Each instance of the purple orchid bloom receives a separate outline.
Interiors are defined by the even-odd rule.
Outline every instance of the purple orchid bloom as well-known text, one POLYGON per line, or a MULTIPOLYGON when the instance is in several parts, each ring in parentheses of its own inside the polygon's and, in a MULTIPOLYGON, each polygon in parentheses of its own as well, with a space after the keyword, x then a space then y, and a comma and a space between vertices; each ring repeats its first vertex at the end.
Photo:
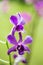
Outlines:
POLYGON ((37 12, 39 16, 43 17, 43 0, 41 0, 37 2, 34 6, 34 7, 37 12))
POLYGON ((15 59, 14 65, 18 65, 19 61, 20 62, 27 64, 27 60, 25 59, 23 55, 18 55, 15 59))
POLYGON ((12 35, 14 35, 15 31, 18 31, 19 32, 24 30, 23 24, 24 26, 25 22, 22 16, 18 13, 18 15, 16 16, 12 15, 10 18, 11 23, 15 26, 14 27, 12 31, 12 35))
POLYGON ((9 34, 7 38, 8 42, 9 42, 14 45, 13 47, 8 50, 8 54, 11 54, 9 53, 16 51, 14 52, 18 51, 19 55, 23 55, 26 50, 29 54, 30 50, 26 45, 27 44, 33 43, 32 42, 32 37, 31 36, 27 36, 24 41, 18 42, 17 41, 15 37, 16 36, 10 35, 9 34))
POLYGON ((17 62, 21 62, 20 61, 25 64, 27 63, 27 60, 23 57, 25 56, 21 55, 14 54, 14 56, 13 56, 15 60, 14 65, 17 64, 19 63, 17 62))

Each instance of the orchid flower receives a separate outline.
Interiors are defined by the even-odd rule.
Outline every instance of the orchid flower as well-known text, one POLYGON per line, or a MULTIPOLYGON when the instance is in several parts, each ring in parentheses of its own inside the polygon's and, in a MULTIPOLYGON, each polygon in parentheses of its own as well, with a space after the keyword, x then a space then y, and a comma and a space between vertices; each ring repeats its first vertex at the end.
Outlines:
POLYGON ((12 15, 10 18, 10 21, 14 26, 12 30, 12 34, 14 37, 14 34, 16 31, 20 33, 18 33, 19 35, 19 39, 20 37, 19 41, 22 41, 22 37, 21 32, 24 32, 24 26, 25 22, 23 18, 20 14, 19 12, 17 16, 12 15))
POLYGON ((39 1, 34 5, 36 10, 39 15, 39 16, 43 17, 43 1, 39 1))
POLYGON ((23 55, 18 55, 15 60, 14 65, 18 65, 19 62, 26 63, 27 63, 27 62, 23 55))
POLYGON ((27 36, 24 41, 18 42, 17 41, 15 37, 16 36, 10 35, 9 34, 7 38, 8 42, 11 42, 9 43, 15 45, 8 50, 8 55, 12 52, 16 52, 17 50, 19 55, 23 55, 26 50, 29 54, 30 53, 30 49, 25 45, 28 44, 32 43, 32 37, 31 36, 27 36))
POLYGON ((17 16, 13 15, 10 17, 10 21, 14 26, 12 31, 12 35, 14 35, 15 31, 22 32, 20 31, 24 31, 24 27, 22 26, 26 23, 25 22, 22 16, 18 13, 18 15, 17 16))

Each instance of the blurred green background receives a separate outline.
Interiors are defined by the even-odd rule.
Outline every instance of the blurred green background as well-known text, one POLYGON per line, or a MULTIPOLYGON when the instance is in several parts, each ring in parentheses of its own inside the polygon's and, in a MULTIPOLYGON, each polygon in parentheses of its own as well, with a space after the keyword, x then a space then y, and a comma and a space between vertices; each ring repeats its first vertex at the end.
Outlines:
MULTIPOLYGON (((5 41, 6 42, 6 38, 8 34, 9 34, 13 25, 10 23, 9 19, 12 14, 15 14, 19 12, 27 12, 32 14, 32 21, 29 23, 25 25, 25 30, 26 30, 26 33, 25 34, 23 33, 23 40, 25 38, 26 35, 31 35, 33 37, 33 43, 31 45, 29 45, 30 49, 31 49, 31 53, 30 54, 27 54, 25 56, 28 61, 28 64, 27 65, 43 65, 43 18, 39 17, 38 14, 36 12, 32 4, 28 5, 25 4, 23 1, 23 0, 20 1, 20 0, 11 0, 8 2, 8 5, 9 5, 9 9, 8 9, 7 13, 1 10, 1 6, 2 6, 2 1, 0 0, 0 40, 5 41), (22 1, 22 2, 21 1, 22 1)), ((9 65, 9 63, 7 63, 9 61, 9 56, 7 55, 7 50, 9 50, 7 49, 6 44, 4 44, 2 42, 0 42, 0 65, 9 65), (2 60, 8 61, 7 62, 3 62, 2 60)), ((12 55, 12 63, 13 63, 13 60, 14 60, 12 55)), ((21 62, 20 65, 24 65, 21 62)), ((17 38, 19 37, 17 36, 18 34, 16 34, 17 38)), ((12 45, 9 44, 9 45, 11 47, 12 45)))

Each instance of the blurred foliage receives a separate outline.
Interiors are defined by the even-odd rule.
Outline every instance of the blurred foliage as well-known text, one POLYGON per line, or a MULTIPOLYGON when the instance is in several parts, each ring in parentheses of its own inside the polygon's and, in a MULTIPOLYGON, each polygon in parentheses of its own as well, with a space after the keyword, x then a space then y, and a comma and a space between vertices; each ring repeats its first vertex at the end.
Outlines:
POLYGON ((22 3, 24 3, 24 0, 8 0, 10 1, 14 1, 22 3))

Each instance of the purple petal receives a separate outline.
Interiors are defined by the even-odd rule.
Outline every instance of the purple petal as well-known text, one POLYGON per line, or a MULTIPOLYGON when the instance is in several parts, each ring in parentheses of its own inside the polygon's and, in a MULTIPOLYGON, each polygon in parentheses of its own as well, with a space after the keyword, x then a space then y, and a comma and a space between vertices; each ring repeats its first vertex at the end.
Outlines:
POLYGON ((15 27, 14 27, 12 31, 12 35, 14 36, 16 30, 15 27))
POLYGON ((24 41, 23 44, 27 44, 32 43, 32 37, 31 36, 27 36, 24 41))
POLYGON ((8 50, 8 55, 12 52, 16 51, 16 47, 15 46, 11 48, 8 50))
POLYGON ((18 51, 19 55, 23 55, 24 53, 25 52, 20 50, 18 51))
POLYGON ((26 59, 21 61, 24 63, 27 63, 26 59))
POLYGON ((17 17, 13 15, 10 17, 11 23, 13 23, 15 25, 19 24, 18 23, 17 17))
POLYGON ((25 21, 23 19, 20 24, 23 25, 25 24, 25 21))
POLYGON ((35 9, 39 11, 42 7, 43 9, 43 1, 40 0, 40 1, 35 4, 35 9))
POLYGON ((17 27, 16 25, 16 30, 19 31, 23 30, 23 26, 22 25, 18 25, 17 27))
POLYGON ((16 40, 15 36, 10 35, 9 34, 7 38, 10 43, 13 44, 17 45, 18 44, 16 40))
POLYGON ((21 17, 20 13, 18 13, 18 24, 24 25, 25 24, 25 20, 24 22, 22 15, 21 17))
POLYGON ((26 46, 25 45, 24 50, 27 51, 29 53, 30 53, 30 49, 26 46))
POLYGON ((16 58, 17 58, 17 55, 15 53, 13 57, 16 58))

